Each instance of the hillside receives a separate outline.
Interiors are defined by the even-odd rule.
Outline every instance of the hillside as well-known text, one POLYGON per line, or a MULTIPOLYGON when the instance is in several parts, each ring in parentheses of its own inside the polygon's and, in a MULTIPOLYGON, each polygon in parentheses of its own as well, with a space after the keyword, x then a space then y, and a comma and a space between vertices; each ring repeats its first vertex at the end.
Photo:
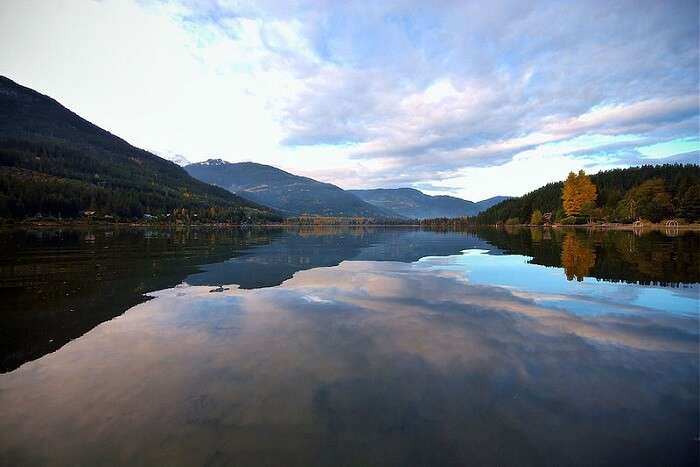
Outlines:
POLYGON ((154 216, 171 214, 187 218, 197 215, 199 219, 238 221, 250 218, 270 220, 280 218, 269 209, 259 206, 221 189, 194 179, 183 169, 175 164, 134 146, 85 120, 49 97, 20 85, 5 77, 0 77, 0 217, 19 219, 36 215, 72 218, 80 217, 84 211, 93 211, 95 216, 134 219, 149 214, 154 216))
POLYGON ((399 217, 394 213, 374 206, 332 184, 320 182, 310 178, 295 175, 271 166, 249 162, 231 163, 218 159, 211 159, 204 162, 187 165, 185 169, 192 176, 205 182, 222 187, 247 199, 276 209, 290 216, 305 215, 381 218, 399 217))
POLYGON ((496 197, 481 201, 477 203, 459 198, 444 195, 432 196, 425 194, 418 190, 409 188, 391 189, 347 190, 365 201, 379 207, 396 213, 408 218, 420 219, 440 217, 455 217, 472 216, 507 198, 505 197, 496 197))
POLYGON ((478 214, 501 202, 512 198, 509 196, 497 196, 489 198, 474 203, 478 210, 478 214))
MULTIPOLYGON (((667 218, 682 218, 688 221, 700 221, 700 166, 691 164, 652 165, 605 171, 589 177, 597 189, 597 200, 591 214, 597 218, 617 222, 629 222, 641 217, 655 222, 667 218), (629 206, 635 206, 634 214, 629 212, 629 206)), ((523 196, 504 201, 484 211, 473 219, 477 224, 493 224, 510 220, 527 223, 535 209, 539 209, 542 213, 551 212, 557 220, 564 217, 561 198, 563 182, 557 182, 548 184, 523 196)))

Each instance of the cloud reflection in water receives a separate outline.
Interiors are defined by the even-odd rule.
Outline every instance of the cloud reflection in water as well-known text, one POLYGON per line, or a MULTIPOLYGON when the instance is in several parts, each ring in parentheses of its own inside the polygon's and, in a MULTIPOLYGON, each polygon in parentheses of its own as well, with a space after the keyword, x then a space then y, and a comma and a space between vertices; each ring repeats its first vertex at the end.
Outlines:
MULTIPOLYGON (((588 303, 599 310, 592 314, 567 312, 565 299, 550 307, 536 287, 479 284, 483 261, 505 269, 515 257, 469 254, 413 263, 346 261, 337 266, 300 271, 279 286, 246 291, 235 286, 214 295, 209 286, 183 286, 154 293, 154 299, 135 307, 54 353, 24 366, 0 380, 0 403, 5 410, 0 461, 15 464, 88 464, 111 463, 148 464, 337 465, 339 458, 348 465, 578 464, 683 463, 695 455, 698 418, 698 318, 593 297, 588 303)), ((568 283, 585 295, 587 283, 568 283)), ((571 289, 552 290, 564 299, 571 289)))

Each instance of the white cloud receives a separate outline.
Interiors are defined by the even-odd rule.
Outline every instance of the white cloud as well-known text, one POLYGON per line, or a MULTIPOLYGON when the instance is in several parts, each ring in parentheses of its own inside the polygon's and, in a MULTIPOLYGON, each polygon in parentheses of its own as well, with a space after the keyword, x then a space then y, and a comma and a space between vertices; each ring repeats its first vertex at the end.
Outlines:
POLYGON ((580 4, 497 2, 487 10, 462 2, 426 5, 421 2, 250 2, 214 0, 102 0, 6 0, 0 3, 0 73, 52 96, 82 116, 139 146, 167 154, 181 154, 193 162, 216 156, 232 161, 253 160, 348 187, 413 185, 462 188, 454 192, 475 200, 495 194, 519 194, 580 167, 599 168, 630 161, 637 148, 696 136, 698 119, 698 42, 697 5, 691 3, 637 5, 591 1, 580 4))

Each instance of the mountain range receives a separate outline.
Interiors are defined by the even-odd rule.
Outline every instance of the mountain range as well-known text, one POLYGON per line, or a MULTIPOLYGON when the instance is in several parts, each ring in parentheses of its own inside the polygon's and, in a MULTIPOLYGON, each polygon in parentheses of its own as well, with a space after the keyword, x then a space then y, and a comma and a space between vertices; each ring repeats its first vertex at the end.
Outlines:
POLYGON ((122 139, 80 117, 49 97, 0 76, 0 218, 23 218, 38 215, 74 218, 86 213, 123 218, 139 218, 145 215, 167 215, 177 209, 186 209, 188 214, 237 221, 253 218, 269 220, 281 219, 271 209, 255 204, 221 188, 197 180, 176 164, 131 145, 122 139))
POLYGON ((419 219, 443 217, 455 217, 474 216, 509 197, 499 196, 476 202, 470 201, 455 197, 442 195, 432 196, 425 194, 418 190, 410 188, 391 189, 348 190, 363 200, 369 203, 407 218, 419 219))
POLYGON ((335 185, 292 174, 271 166, 251 162, 231 163, 218 159, 190 164, 181 156, 165 155, 177 159, 177 164, 137 147, 80 117, 51 98, 0 75, 0 218, 19 219, 36 216, 64 218, 77 218, 85 215, 121 219, 136 219, 146 217, 176 218, 188 222, 196 218, 200 220, 239 222, 250 220, 271 221, 300 215, 386 219, 419 219, 431 217, 450 217, 475 215, 505 198, 497 197, 476 203, 451 196, 430 196, 412 188, 360 190, 345 190, 335 185))
POLYGON ((294 175, 272 166, 248 162, 232 163, 217 159, 210 159, 204 162, 187 165, 184 169, 192 176, 207 183, 222 187, 246 199, 274 208, 289 216, 309 215, 343 217, 368 217, 377 218, 398 217, 394 213, 363 201, 354 195, 332 184, 320 182, 310 178, 294 175))
POLYGON ((271 166, 250 162, 232 163, 217 159, 210 159, 203 162, 186 165, 185 169, 195 178, 225 188, 242 197, 257 203, 271 207, 287 215, 313 215, 343 217, 359 216, 363 217, 421 219, 435 217, 450 217, 473 216, 508 197, 494 197, 477 203, 459 198, 448 196, 431 196, 411 188, 356 190, 344 190, 334 185, 309 178, 292 174, 271 166))

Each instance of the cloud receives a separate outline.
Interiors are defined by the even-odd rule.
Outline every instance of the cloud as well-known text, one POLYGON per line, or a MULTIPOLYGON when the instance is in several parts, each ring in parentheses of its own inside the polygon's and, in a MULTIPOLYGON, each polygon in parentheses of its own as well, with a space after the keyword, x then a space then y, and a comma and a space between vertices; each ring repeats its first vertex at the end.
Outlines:
POLYGON ((667 132, 668 140, 697 133, 698 118, 696 5, 690 2, 667 8, 651 3, 642 6, 621 2, 612 6, 604 2, 575 6, 544 2, 527 9, 503 4, 488 14, 447 3, 419 20, 411 7, 393 5, 362 20, 359 29, 369 33, 359 38, 343 27, 324 38, 330 47, 331 68, 320 67, 286 109, 286 144, 354 143, 350 158, 382 160, 383 171, 371 174, 377 183, 435 180, 466 167, 500 165, 525 151, 547 144, 588 135, 613 135, 636 134, 641 140, 649 133, 667 132), (434 26, 443 40, 436 50, 422 34, 409 38, 415 24, 434 26), (367 49, 366 43, 382 44, 378 51, 367 49), (395 28, 397 14, 405 28, 395 28), (338 51, 331 46, 339 42, 346 45, 338 51), (408 71, 406 59, 415 65, 408 71))
POLYGON ((640 133, 652 130, 667 123, 679 122, 697 115, 698 111, 698 95, 688 95, 684 96, 665 98, 656 98, 624 105, 601 106, 581 115, 562 122, 558 122, 545 126, 545 131, 549 131, 555 134, 564 134, 569 135, 573 133, 595 131, 599 133, 610 133, 614 134, 627 133, 640 133))
MULTIPOLYGON (((196 162, 214 155, 230 160, 255 160, 352 188, 425 184, 453 186, 461 176, 530 159, 530 168, 519 174, 530 190, 551 161, 546 154, 553 144, 600 138, 601 145, 551 157, 568 158, 567 166, 595 170, 631 160, 630 135, 640 143, 659 144, 698 135, 698 4, 692 0, 667 3, 652 1, 527 2, 502 0, 484 8, 476 2, 441 2, 433 4, 411 0, 375 2, 180 0, 105 0, 101 2, 10 0, 0 4, 0 38, 7 46, 0 50, 0 72, 56 97, 83 115, 136 144, 165 153, 179 153, 196 162)), ((488 195, 463 186, 452 193, 479 198, 488 195)), ((500 194, 512 194, 511 183, 495 182, 500 194)))
POLYGON ((424 191, 440 192, 443 193, 445 192, 450 193, 459 190, 459 187, 447 186, 441 186, 429 183, 414 183, 412 187, 419 190, 424 191))

